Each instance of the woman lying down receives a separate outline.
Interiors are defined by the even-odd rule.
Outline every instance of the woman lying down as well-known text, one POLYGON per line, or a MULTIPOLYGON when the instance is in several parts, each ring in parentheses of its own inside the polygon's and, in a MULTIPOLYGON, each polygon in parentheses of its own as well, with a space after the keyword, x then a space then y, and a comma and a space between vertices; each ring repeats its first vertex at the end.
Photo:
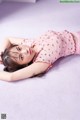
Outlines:
POLYGON ((74 54, 80 54, 80 32, 70 32, 66 30, 62 31, 63 32, 58 32, 51 30, 50 30, 46 32, 46 33, 35 39, 30 40, 32 39, 16 38, 10 37, 5 40, 0 50, 0 63, 4 65, 5 66, 4 71, 1 71, 0 74, 0 80, 8 81, 16 81, 26 79, 40 74, 45 73, 49 71, 51 67, 54 67, 54 62, 61 57, 63 57, 74 54))

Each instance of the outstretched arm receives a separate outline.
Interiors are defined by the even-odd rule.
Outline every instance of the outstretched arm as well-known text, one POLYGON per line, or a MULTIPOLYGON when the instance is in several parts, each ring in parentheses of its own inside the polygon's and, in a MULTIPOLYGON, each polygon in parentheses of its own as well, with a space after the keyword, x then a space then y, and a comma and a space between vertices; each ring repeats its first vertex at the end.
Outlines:
POLYGON ((14 72, 10 73, 3 71, 4 72, 0 72, 0 79, 2 80, 11 82, 12 81, 16 81, 26 79, 38 74, 45 72, 50 65, 51 64, 45 63, 37 62, 35 63, 34 63, 29 66, 14 72), (7 77, 6 78, 6 76, 7 76, 7 77))

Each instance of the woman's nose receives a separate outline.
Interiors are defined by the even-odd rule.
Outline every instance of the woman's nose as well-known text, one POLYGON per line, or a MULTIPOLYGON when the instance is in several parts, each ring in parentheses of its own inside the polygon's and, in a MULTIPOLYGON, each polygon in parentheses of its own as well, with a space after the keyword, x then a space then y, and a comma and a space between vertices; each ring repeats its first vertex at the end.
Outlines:
POLYGON ((21 50, 21 53, 28 53, 29 51, 29 49, 25 49, 21 50))

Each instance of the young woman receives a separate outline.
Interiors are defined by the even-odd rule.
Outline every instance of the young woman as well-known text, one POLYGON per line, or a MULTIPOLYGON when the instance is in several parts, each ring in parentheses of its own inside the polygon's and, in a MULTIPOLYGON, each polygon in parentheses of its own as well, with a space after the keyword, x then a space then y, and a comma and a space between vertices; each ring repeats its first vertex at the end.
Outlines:
POLYGON ((0 63, 1 63, 5 66, 4 71, 0 72, 0 80, 11 81, 16 81, 21 80, 32 77, 39 74, 47 72, 53 65, 54 62, 61 57, 64 57, 73 54, 80 54, 80 32, 75 32, 75 33, 65 30, 61 32, 57 32, 52 30, 50 30, 38 38, 34 39, 30 40, 32 39, 16 38, 14 38, 10 37, 6 39, 1 49, 0 50, 0 63))

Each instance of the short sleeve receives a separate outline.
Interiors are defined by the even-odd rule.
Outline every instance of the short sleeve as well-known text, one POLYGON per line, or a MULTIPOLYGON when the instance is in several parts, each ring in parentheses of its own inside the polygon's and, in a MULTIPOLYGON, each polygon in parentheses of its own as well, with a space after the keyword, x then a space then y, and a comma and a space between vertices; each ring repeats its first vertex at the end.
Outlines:
POLYGON ((49 52, 49 50, 42 50, 37 56, 34 60, 34 62, 42 62, 47 63, 51 65, 52 64, 57 60, 58 56, 58 54, 56 57, 56 52, 51 51, 53 52, 49 52))
POLYGON ((51 59, 50 56, 47 55, 45 51, 43 53, 43 49, 34 59, 33 62, 41 62, 49 64, 49 66, 46 70, 46 72, 53 67, 52 61, 49 59, 51 59))

